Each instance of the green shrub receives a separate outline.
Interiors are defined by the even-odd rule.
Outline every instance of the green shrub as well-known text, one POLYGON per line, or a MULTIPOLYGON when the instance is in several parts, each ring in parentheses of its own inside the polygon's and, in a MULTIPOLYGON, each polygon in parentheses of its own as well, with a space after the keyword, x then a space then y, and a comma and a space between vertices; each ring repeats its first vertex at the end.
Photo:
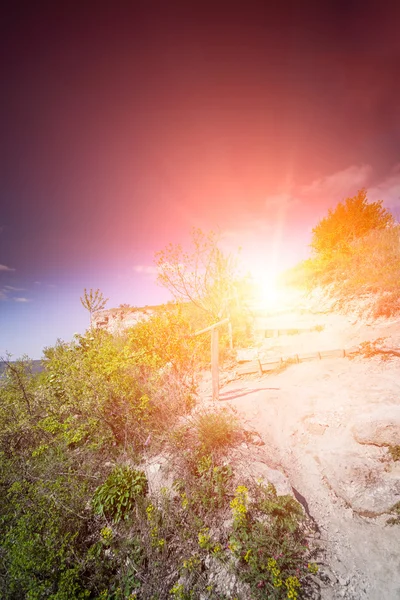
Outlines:
POLYGON ((126 519, 133 507, 137 497, 146 494, 147 490, 147 480, 144 472, 132 469, 128 466, 117 466, 102 485, 96 489, 92 502, 94 510, 96 513, 114 521, 114 523, 118 523, 122 518, 126 519))
MULTIPOLYGON (((85 591, 83 572, 83 559, 85 552, 84 540, 88 524, 70 507, 74 500, 66 489, 60 494, 61 479, 52 483, 41 481, 30 483, 17 481, 10 485, 6 494, 8 505, 3 506, 0 520, 2 531, 0 571, 0 596, 5 600, 13 600, 17 598, 30 598, 34 599, 51 598, 57 600, 81 599, 89 597, 89 592, 85 591)), ((79 497, 85 498, 85 489, 77 484, 73 492, 78 495, 75 501, 79 502, 79 497)))
POLYGON ((239 486, 231 503, 233 519, 233 531, 229 539, 229 549, 238 560, 237 571, 242 580, 251 585, 253 598, 296 599, 313 585, 309 575, 318 571, 317 565, 310 561, 312 554, 308 549, 304 514, 301 506, 290 496, 277 496, 274 486, 258 485, 250 489, 244 486, 239 486))
POLYGON ((221 451, 233 446, 237 442, 240 437, 241 428, 237 417, 227 409, 223 409, 215 411, 209 410, 197 413, 194 417, 194 424, 200 445, 205 454, 221 451))

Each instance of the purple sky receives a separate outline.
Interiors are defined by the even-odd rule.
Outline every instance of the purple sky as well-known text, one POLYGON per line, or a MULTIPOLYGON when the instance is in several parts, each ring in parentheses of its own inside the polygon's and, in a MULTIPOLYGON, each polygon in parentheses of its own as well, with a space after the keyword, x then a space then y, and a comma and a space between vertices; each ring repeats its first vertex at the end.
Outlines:
POLYGON ((0 31, 2 93, 0 114, 2 159, 0 165, 0 351, 39 358, 43 347, 84 331, 89 317, 78 301, 84 287, 100 288, 110 299, 109 307, 125 302, 135 306, 163 302, 168 295, 154 284, 153 254, 170 242, 185 242, 192 227, 219 228, 227 248, 242 246, 244 259, 260 270, 289 265, 307 255, 310 230, 331 206, 365 186, 371 199, 382 198, 388 207, 400 212, 400 12, 389 2, 350 2, 288 3, 274 10, 271 3, 146 2, 130 3, 136 8, 100 10, 97 4, 74 11, 68 3, 42 13, 35 3, 3 12, 0 31))

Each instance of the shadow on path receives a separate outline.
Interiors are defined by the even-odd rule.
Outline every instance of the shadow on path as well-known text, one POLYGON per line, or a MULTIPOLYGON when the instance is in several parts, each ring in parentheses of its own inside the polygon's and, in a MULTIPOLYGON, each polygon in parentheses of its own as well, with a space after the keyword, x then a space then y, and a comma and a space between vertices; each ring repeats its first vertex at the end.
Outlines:
POLYGON ((240 388, 220 393, 219 398, 220 401, 224 401, 231 400, 245 396, 256 392, 270 390, 281 390, 277 387, 264 387, 262 388, 240 388))

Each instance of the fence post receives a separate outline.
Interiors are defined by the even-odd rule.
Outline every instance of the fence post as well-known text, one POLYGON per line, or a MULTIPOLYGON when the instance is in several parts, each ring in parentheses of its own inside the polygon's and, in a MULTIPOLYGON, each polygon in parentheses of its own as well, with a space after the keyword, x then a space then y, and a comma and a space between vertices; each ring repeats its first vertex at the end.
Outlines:
POLYGON ((211 330, 211 360, 212 382, 212 395, 213 401, 219 401, 219 378, 218 355, 218 341, 219 335, 218 328, 216 327, 211 330))

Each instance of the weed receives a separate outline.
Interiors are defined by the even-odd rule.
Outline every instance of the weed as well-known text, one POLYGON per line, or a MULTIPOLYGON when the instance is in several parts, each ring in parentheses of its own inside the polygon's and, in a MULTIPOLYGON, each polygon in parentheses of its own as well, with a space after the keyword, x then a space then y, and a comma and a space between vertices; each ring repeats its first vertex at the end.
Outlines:
POLYGON ((205 453, 211 453, 223 450, 233 445, 238 439, 240 435, 240 426, 237 417, 226 409, 215 411, 207 411, 197 414, 194 418, 194 424, 197 434, 199 442, 205 453))
POLYGON ((277 496, 275 489, 272 485, 258 485, 250 490, 243 486, 239 486, 231 503, 234 520, 234 532, 229 541, 229 549, 239 561, 238 570, 242 579, 250 585, 255 599, 268 597, 280 599, 287 598, 298 599, 301 589, 311 586, 310 573, 316 574, 318 567, 304 558, 309 552, 306 543, 303 512, 301 506, 290 496, 277 496))
POLYGON ((117 523, 123 518, 127 518, 137 496, 147 493, 147 480, 144 472, 132 469, 128 466, 117 466, 102 485, 96 489, 93 498, 92 503, 95 513, 107 517, 117 523))

